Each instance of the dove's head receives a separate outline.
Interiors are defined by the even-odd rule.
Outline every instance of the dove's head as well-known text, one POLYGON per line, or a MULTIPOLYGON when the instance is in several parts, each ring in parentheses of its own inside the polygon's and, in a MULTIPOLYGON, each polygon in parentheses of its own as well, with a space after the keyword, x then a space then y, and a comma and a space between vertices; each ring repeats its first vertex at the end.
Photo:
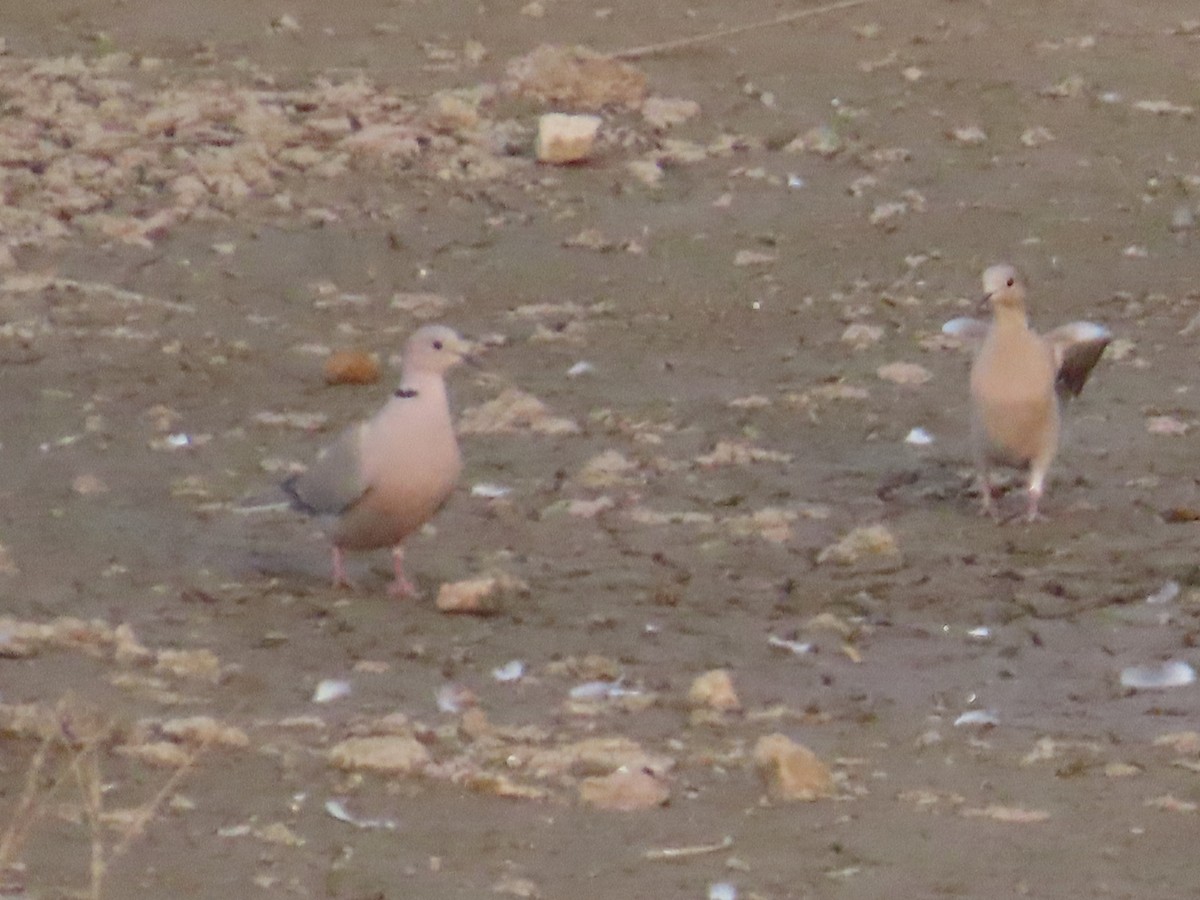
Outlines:
POLYGON ((993 312, 1012 310, 1024 313, 1025 305, 1025 290, 1024 283, 1019 273, 1013 266, 1006 264, 996 264, 985 270, 982 277, 984 293, 981 306, 993 312))
POLYGON ((403 368, 406 375, 420 373, 441 374, 462 361, 472 361, 470 353, 473 348, 471 343, 464 339, 451 328, 440 325, 428 325, 422 327, 412 334, 406 343, 402 354, 403 368))

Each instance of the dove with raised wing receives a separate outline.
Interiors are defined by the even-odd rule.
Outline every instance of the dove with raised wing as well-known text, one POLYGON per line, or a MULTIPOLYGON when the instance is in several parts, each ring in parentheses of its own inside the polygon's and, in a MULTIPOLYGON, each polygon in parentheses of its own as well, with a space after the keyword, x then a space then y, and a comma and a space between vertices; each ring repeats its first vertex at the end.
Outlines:
POLYGON ((1020 275, 1012 265, 997 264, 983 272, 983 306, 991 311, 991 322, 970 318, 953 319, 942 327, 944 333, 980 342, 971 368, 972 440, 984 513, 995 515, 988 467, 994 462, 1029 467, 1027 520, 1037 519, 1048 470, 1059 448, 1062 406, 1071 398, 1079 394, 1112 336, 1108 328, 1089 322, 1072 322, 1041 336, 1030 328, 1026 308, 1026 290, 1020 275))
POLYGON ((382 409, 371 418, 348 428, 318 456, 305 472, 288 478, 282 485, 294 508, 321 520, 333 544, 333 584, 348 585, 344 564, 344 552, 392 547, 395 579, 389 591, 396 595, 413 595, 416 589, 404 575, 402 541, 431 519, 449 497, 461 473, 462 461, 450 413, 444 375, 451 368, 468 357, 470 345, 449 327, 432 325, 420 328, 406 342, 402 356, 402 374, 399 387, 382 409))

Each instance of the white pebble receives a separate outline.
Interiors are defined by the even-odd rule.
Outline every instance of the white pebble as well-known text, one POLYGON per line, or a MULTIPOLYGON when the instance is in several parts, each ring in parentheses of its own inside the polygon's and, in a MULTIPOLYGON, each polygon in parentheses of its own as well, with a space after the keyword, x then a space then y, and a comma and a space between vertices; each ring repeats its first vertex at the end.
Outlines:
POLYGON ((997 712, 993 710, 970 710, 959 715, 954 722, 955 727, 969 726, 988 727, 998 726, 999 722, 999 717, 997 712))
POLYGON ((511 493, 511 488, 501 485, 492 483, 482 482, 473 485, 470 492, 472 496, 488 499, 499 499, 511 493))
POLYGON ((1189 685, 1195 682, 1196 674, 1192 666, 1183 661, 1171 660, 1164 663, 1126 667, 1120 674, 1120 683, 1123 687, 1146 690, 1156 690, 1189 685))
POLYGON ((325 679, 317 684, 312 697, 312 703, 327 703, 348 696, 352 689, 349 681, 337 679, 325 679))
POLYGON ((1173 580, 1168 580, 1157 590, 1145 598, 1145 602, 1149 604, 1159 604, 1168 603, 1177 598, 1182 590, 1179 583, 1173 580))
POLYGON ((905 438, 903 442, 913 445, 922 446, 932 444, 934 439, 923 427, 912 428, 905 438))
POLYGON ((492 674, 495 680, 502 683, 510 683, 520 680, 525 674, 526 670, 526 666, 524 662, 520 660, 513 660, 500 667, 493 669, 492 674))

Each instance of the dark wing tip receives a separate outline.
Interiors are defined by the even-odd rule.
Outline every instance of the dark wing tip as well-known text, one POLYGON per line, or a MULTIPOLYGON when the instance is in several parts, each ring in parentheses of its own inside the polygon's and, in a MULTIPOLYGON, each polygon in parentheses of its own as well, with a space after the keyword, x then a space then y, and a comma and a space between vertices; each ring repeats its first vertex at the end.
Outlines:
POLYGON ((1091 373, 1111 339, 1108 335, 1072 344, 1064 349, 1063 359, 1057 375, 1056 386, 1060 396, 1079 396, 1091 373))
POLYGON ((292 508, 311 516, 318 515, 318 510, 305 500, 300 492, 299 485, 300 474, 294 474, 285 479, 280 486, 288 498, 292 508))

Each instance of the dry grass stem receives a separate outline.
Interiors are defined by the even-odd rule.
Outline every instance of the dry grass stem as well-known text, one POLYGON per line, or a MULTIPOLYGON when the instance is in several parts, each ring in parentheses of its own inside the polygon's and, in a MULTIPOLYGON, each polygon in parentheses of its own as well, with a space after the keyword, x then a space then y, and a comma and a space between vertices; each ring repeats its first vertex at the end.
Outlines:
POLYGON ((723 29, 698 35, 632 48, 610 54, 611 58, 619 60, 634 60, 669 52, 707 42, 748 32, 754 30, 788 24, 810 17, 865 5, 871 0, 842 0, 838 2, 784 14, 771 19, 723 29))

